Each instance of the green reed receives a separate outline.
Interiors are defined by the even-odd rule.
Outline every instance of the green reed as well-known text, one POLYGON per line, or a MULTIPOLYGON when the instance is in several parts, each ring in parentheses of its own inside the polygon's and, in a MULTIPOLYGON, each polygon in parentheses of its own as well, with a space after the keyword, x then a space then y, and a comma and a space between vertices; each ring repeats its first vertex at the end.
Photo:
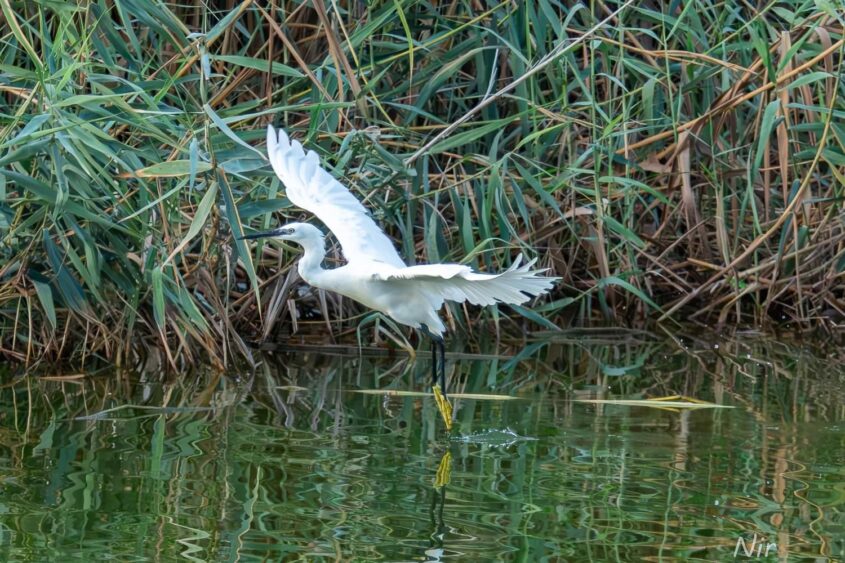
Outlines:
MULTIPOLYGON (((0 0, 0 296, 0 354, 19 360, 102 357, 125 362, 149 347, 163 347, 170 364, 248 356, 250 342, 328 324, 335 336, 353 338, 366 312, 347 300, 316 292, 302 293, 290 268, 297 253, 265 245, 252 248, 236 238, 246 226, 263 229, 296 216, 262 154, 265 124, 280 124, 316 151, 368 206, 410 262, 464 260, 481 269, 503 269, 522 251, 564 279, 554 294, 532 306, 485 313, 453 305, 446 314, 452 327, 476 335, 491 328, 505 335, 603 319, 626 323, 650 318, 758 322, 770 319, 810 323, 843 316, 844 227, 840 217, 845 176, 845 105, 841 81, 844 20, 834 4, 796 1, 767 4, 759 10, 710 2, 664 3, 452 2, 437 1, 176 3, 109 1, 68 3, 0 0)), ((397 337, 382 322, 366 323, 364 338, 397 337)))

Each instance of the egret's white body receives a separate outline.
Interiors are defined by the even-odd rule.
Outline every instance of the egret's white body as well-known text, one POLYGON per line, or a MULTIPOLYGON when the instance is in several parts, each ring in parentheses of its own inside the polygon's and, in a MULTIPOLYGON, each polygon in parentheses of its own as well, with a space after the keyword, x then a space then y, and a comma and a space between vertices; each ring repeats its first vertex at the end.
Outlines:
POLYGON ((306 223, 292 223, 270 232, 251 235, 245 238, 268 237, 295 242, 302 246, 304 253, 298 264, 299 275, 310 285, 344 295, 384 314, 402 324, 424 330, 438 339, 446 328, 438 314, 445 300, 483 305, 499 303, 520 304, 549 290, 558 278, 541 276, 543 271, 530 270, 534 260, 520 267, 521 255, 508 270, 498 274, 479 273, 462 264, 438 264, 407 266, 399 256, 390 240, 371 218, 363 206, 346 187, 320 166, 317 154, 313 151, 305 152, 298 141, 291 141, 285 132, 268 127, 267 136, 268 156, 274 170, 284 185, 288 199, 294 204, 315 214, 332 232, 340 243, 347 265, 332 269, 323 269, 322 264, 326 254, 324 234, 317 228, 306 223))
POLYGON ((532 277, 537 272, 528 272, 529 264, 520 268, 517 264, 502 274, 494 275, 473 272, 469 267, 457 264, 443 264, 399 267, 375 260, 350 260, 347 265, 332 269, 322 268, 325 251, 323 232, 310 224, 293 223, 282 227, 294 233, 277 237, 297 242, 303 247, 304 254, 298 265, 299 276, 310 285, 344 295, 386 315, 400 323, 416 328, 426 328, 433 336, 441 336, 445 328, 437 313, 445 300, 460 302, 466 301, 480 305, 490 305, 498 302, 521 303, 530 299, 528 292, 541 293, 551 282, 548 278, 532 277))

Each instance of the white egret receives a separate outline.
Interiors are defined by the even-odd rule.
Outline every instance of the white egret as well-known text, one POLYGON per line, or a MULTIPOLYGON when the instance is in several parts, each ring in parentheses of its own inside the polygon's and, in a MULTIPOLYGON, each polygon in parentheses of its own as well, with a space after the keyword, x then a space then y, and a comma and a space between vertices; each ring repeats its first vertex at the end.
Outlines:
POLYGON ((275 131, 271 125, 267 131, 267 149, 270 162, 285 188, 288 199, 297 206, 313 213, 329 228, 341 245, 346 265, 332 269, 324 269, 322 263, 326 255, 324 234, 315 226, 305 223, 290 223, 274 230, 247 235, 245 239, 267 238, 295 242, 303 248, 303 255, 298 264, 299 275, 310 285, 344 295, 384 314, 397 322, 420 330, 432 339, 432 383, 438 407, 447 426, 451 428, 451 405, 446 397, 444 325, 438 314, 445 301, 466 302, 478 305, 490 305, 498 303, 519 304, 548 291, 559 278, 540 276, 546 270, 530 270, 535 259, 520 267, 522 256, 518 256, 510 268, 498 274, 479 273, 462 264, 434 264, 407 266, 398 254, 390 240, 351 192, 320 165, 317 154, 310 150, 306 152, 297 140, 291 141, 283 130, 275 131))

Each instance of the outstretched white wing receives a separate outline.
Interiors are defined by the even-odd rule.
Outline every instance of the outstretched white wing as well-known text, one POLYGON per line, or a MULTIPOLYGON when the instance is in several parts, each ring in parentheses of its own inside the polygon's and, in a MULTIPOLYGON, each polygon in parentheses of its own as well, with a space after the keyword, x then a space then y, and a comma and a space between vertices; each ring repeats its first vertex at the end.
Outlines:
POLYGON ((356 262, 361 260, 382 262, 398 268, 405 268, 405 264, 399 256, 390 240, 375 223, 363 206, 347 188, 321 167, 316 153, 310 150, 306 153, 299 141, 291 140, 281 128, 277 132, 269 125, 267 132, 267 147, 269 159, 275 172, 284 185, 288 199, 297 206, 314 214, 330 229, 341 245, 343 254, 348 262, 356 262))

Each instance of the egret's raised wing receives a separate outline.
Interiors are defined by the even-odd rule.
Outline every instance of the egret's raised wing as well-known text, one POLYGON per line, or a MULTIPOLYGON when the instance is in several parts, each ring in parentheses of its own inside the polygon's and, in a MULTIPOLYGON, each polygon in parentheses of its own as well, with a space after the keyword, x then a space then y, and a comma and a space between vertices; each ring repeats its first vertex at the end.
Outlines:
POLYGON ((491 305, 497 303, 520 304, 549 290, 559 278, 542 276, 543 270, 531 270, 535 259, 521 266, 521 254, 506 271, 496 274, 476 273, 468 266, 456 264, 434 264, 409 267, 384 275, 379 275, 378 279, 391 283, 404 285, 424 295, 435 309, 439 309, 444 300, 459 302, 467 301, 479 305, 491 305))
POLYGON ((318 155, 313 151, 305 152, 301 144, 295 140, 291 141, 286 133, 280 129, 276 132, 270 125, 267 131, 267 147, 269 159, 275 172, 284 185, 288 199, 295 205, 316 215, 331 231, 340 243, 344 257, 350 262, 365 260, 382 262, 402 269, 406 265, 399 256, 390 240, 371 218, 367 211, 351 192, 320 165, 318 155))

